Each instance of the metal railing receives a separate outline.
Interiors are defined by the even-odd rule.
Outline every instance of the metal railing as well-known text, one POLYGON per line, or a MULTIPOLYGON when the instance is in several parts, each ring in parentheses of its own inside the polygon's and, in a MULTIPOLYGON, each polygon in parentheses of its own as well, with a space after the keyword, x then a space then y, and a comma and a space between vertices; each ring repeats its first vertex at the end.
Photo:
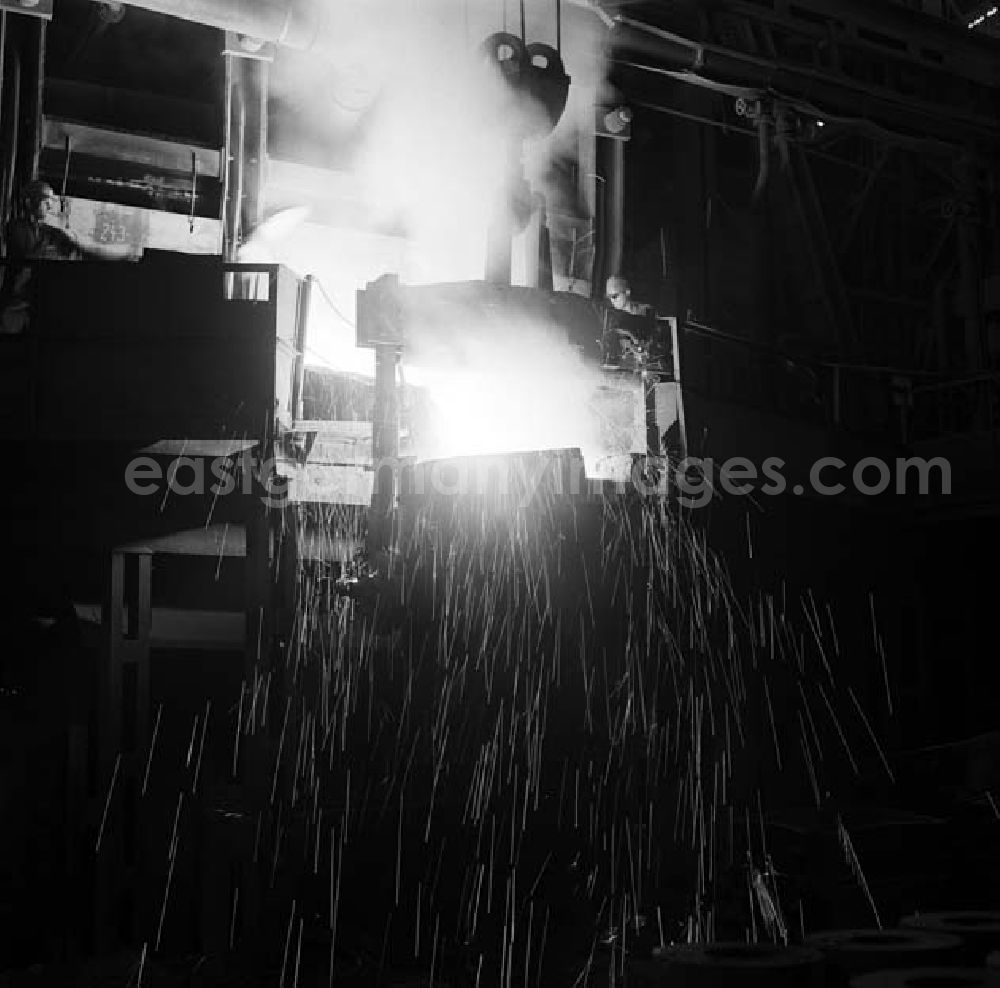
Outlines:
POLYGON ((883 434, 893 430, 895 424, 888 390, 880 386, 875 375, 851 373, 843 366, 783 352, 767 344, 726 334, 706 326, 689 322, 685 325, 680 341, 683 380, 685 391, 714 400, 730 402, 824 428, 883 434))
POLYGON ((946 380, 923 383, 914 388, 909 432, 912 441, 955 438, 997 432, 1000 428, 1000 373, 987 373, 954 380, 946 380))
POLYGON ((681 361, 685 391, 711 399, 744 405, 814 425, 904 444, 1000 431, 1000 372, 958 378, 922 371, 831 362, 786 353, 758 341, 741 338, 689 321, 680 335, 681 361))

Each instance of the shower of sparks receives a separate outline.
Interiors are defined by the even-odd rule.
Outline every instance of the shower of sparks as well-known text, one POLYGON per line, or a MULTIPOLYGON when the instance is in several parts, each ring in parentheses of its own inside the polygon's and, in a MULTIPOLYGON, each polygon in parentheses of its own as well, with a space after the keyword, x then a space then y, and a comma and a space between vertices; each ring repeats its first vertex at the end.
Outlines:
POLYGON ((163 707, 161 703, 157 709, 157 713, 149 748, 145 771, 143 776, 142 795, 145 797, 148 787, 150 771, 152 766, 157 737, 159 732, 160 724, 163 711, 163 707))
POLYGON ((837 825, 839 838, 843 849, 846 861, 856 879, 864 892, 873 913, 876 924, 879 930, 883 929, 877 907, 861 868, 861 865, 849 834, 842 821, 838 816, 837 825))
POLYGON ((111 779, 109 785, 95 846, 95 854, 99 854, 106 826, 111 805, 116 782, 118 777, 121 761, 120 752, 116 757, 111 779))
MULTIPOLYGON (((802 924, 802 896, 791 894, 770 860, 766 796, 770 781, 820 806, 830 785, 824 774, 845 760, 856 774, 870 745, 887 773, 892 773, 858 695, 836 676, 841 649, 831 610, 810 594, 793 603, 791 593, 759 590, 740 595, 691 518, 668 501, 623 494, 571 496, 526 469, 507 477, 531 477, 533 489, 402 498, 388 549, 365 562, 336 557, 299 559, 296 609, 273 665, 263 649, 231 703, 229 728, 214 733, 232 739, 220 774, 242 782, 252 804, 224 816, 252 836, 253 859, 272 896, 284 894, 274 974, 278 984, 297 985, 317 964, 315 944, 322 940, 322 977, 332 984, 352 966, 416 965, 437 984, 451 983, 457 971, 476 984, 621 982, 628 957, 675 943, 749 938, 788 943, 788 911, 802 924), (344 576, 361 572, 352 596, 342 594, 344 576), (570 952, 579 959, 572 971, 558 966, 570 952), (857 717, 837 715, 847 696, 857 717)), ((178 793, 155 943, 158 950, 171 897, 184 803, 209 798, 216 760, 205 740, 213 710, 207 702, 186 732, 180 756, 189 787, 178 793)), ((366 544, 366 514, 354 508, 303 506, 288 514, 283 538, 316 548, 366 544)), ((847 829, 838 818, 837 841, 878 922, 878 911, 847 829)), ((227 889, 227 938, 239 942, 247 887, 227 889)))

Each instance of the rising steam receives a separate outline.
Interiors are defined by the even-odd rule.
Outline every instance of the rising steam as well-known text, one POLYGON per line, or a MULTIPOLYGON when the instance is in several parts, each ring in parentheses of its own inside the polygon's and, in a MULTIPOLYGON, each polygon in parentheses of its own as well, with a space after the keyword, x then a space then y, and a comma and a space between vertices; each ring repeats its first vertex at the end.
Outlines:
MULTIPOLYGON (((562 57, 572 81, 568 106, 558 127, 547 137, 520 143, 540 108, 515 100, 481 51, 484 40, 496 31, 521 32, 519 5, 458 0, 451 6, 401 8, 377 25, 377 48, 355 51, 370 76, 378 74, 378 97, 357 117, 350 138, 344 136, 345 100, 332 100, 331 125, 350 150, 339 157, 349 162, 351 188, 366 217, 365 226, 300 223, 282 239, 280 230, 255 238, 250 247, 300 272, 315 274, 323 288, 310 320, 310 362, 353 373, 372 373, 372 354, 354 348, 354 293, 387 272, 398 273, 402 284, 417 285, 480 280, 485 276, 487 230, 498 209, 507 205, 505 181, 512 147, 520 150, 526 180, 552 204, 578 199, 576 189, 558 189, 549 184, 554 156, 575 156, 593 135, 593 106, 603 79, 602 26, 593 18, 568 7, 562 29, 562 57)), ((523 323, 498 326, 473 306, 459 320, 449 319, 450 337, 437 336, 433 356, 416 340, 404 352, 405 375, 427 389, 438 419, 429 453, 448 455, 575 446, 591 450, 599 446, 598 429, 587 407, 602 378, 551 326, 523 323)), ((556 43, 556 2, 536 2, 525 6, 525 37, 528 42, 556 43)), ((524 270, 523 246, 515 243, 514 271, 524 270)), ((326 72, 316 92, 327 92, 337 75, 326 72)), ((278 86, 296 73, 281 73, 275 75, 278 86)))

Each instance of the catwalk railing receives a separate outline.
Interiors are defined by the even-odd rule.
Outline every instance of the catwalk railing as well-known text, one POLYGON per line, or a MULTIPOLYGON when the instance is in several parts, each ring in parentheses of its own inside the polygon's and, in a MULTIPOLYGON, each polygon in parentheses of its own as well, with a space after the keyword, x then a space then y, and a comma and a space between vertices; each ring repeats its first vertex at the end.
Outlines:
POLYGON ((750 407, 829 429, 906 444, 995 433, 1000 429, 1000 372, 959 378, 923 371, 832 362, 791 354, 757 341, 735 336, 689 321, 680 336, 684 386, 688 394, 750 407))

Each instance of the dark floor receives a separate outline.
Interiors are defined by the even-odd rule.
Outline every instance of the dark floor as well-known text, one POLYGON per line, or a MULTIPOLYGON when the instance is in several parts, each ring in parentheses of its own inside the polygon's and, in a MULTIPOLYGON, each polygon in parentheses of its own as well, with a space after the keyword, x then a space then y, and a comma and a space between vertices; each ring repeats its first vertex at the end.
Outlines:
MULTIPOLYGON (((474 541, 456 535, 469 518, 437 516, 410 548, 407 617, 341 617, 313 573, 300 598, 309 603, 277 669, 294 704, 283 741, 280 702, 261 731, 262 771, 243 792, 229 786, 243 667, 240 654, 159 653, 153 658, 153 704, 163 712, 146 795, 139 803, 137 893, 121 919, 127 943, 104 948, 89 968, 91 883, 102 862, 94 847, 106 790, 90 775, 92 798, 84 827, 69 824, 65 801, 68 753, 98 730, 91 697, 97 656, 64 606, 75 582, 90 579, 87 561, 21 595, 8 620, 2 694, 0 969, 50 965, 9 984, 134 984, 141 962, 144 984, 328 983, 331 914, 337 915, 334 963, 338 984, 424 984, 479 984, 522 983, 572 984, 588 966, 595 985, 626 957, 646 956, 661 940, 686 940, 690 917, 710 915, 718 940, 767 935, 755 871, 780 906, 792 939, 821 928, 891 925, 915 910, 990 908, 999 876, 994 834, 1000 820, 991 792, 1000 777, 1000 743, 994 737, 928 752, 922 748, 991 731, 996 700, 979 686, 989 654, 978 631, 988 620, 988 586, 978 576, 996 541, 995 525, 915 531, 852 512, 772 502, 763 513, 738 505, 714 510, 662 543, 664 558, 634 545, 643 515, 608 514, 605 506, 549 505, 528 531, 481 523, 474 541), (690 691, 704 699, 734 690, 746 718, 747 742, 727 749, 731 791, 703 804, 707 844, 694 825, 690 691), (722 553, 731 588, 720 594, 703 545, 722 553), (250 926, 253 873, 260 879, 259 925, 250 926), (667 605, 678 584, 692 593, 667 605), (782 630, 770 631, 769 600, 782 630), (181 822, 170 869, 175 814, 181 822), (544 760, 531 747, 545 734, 544 760)), ((226 578, 181 567, 162 573, 165 592, 194 600, 225 593, 226 578)), ((722 763, 721 724, 705 733, 704 769, 722 763)))

